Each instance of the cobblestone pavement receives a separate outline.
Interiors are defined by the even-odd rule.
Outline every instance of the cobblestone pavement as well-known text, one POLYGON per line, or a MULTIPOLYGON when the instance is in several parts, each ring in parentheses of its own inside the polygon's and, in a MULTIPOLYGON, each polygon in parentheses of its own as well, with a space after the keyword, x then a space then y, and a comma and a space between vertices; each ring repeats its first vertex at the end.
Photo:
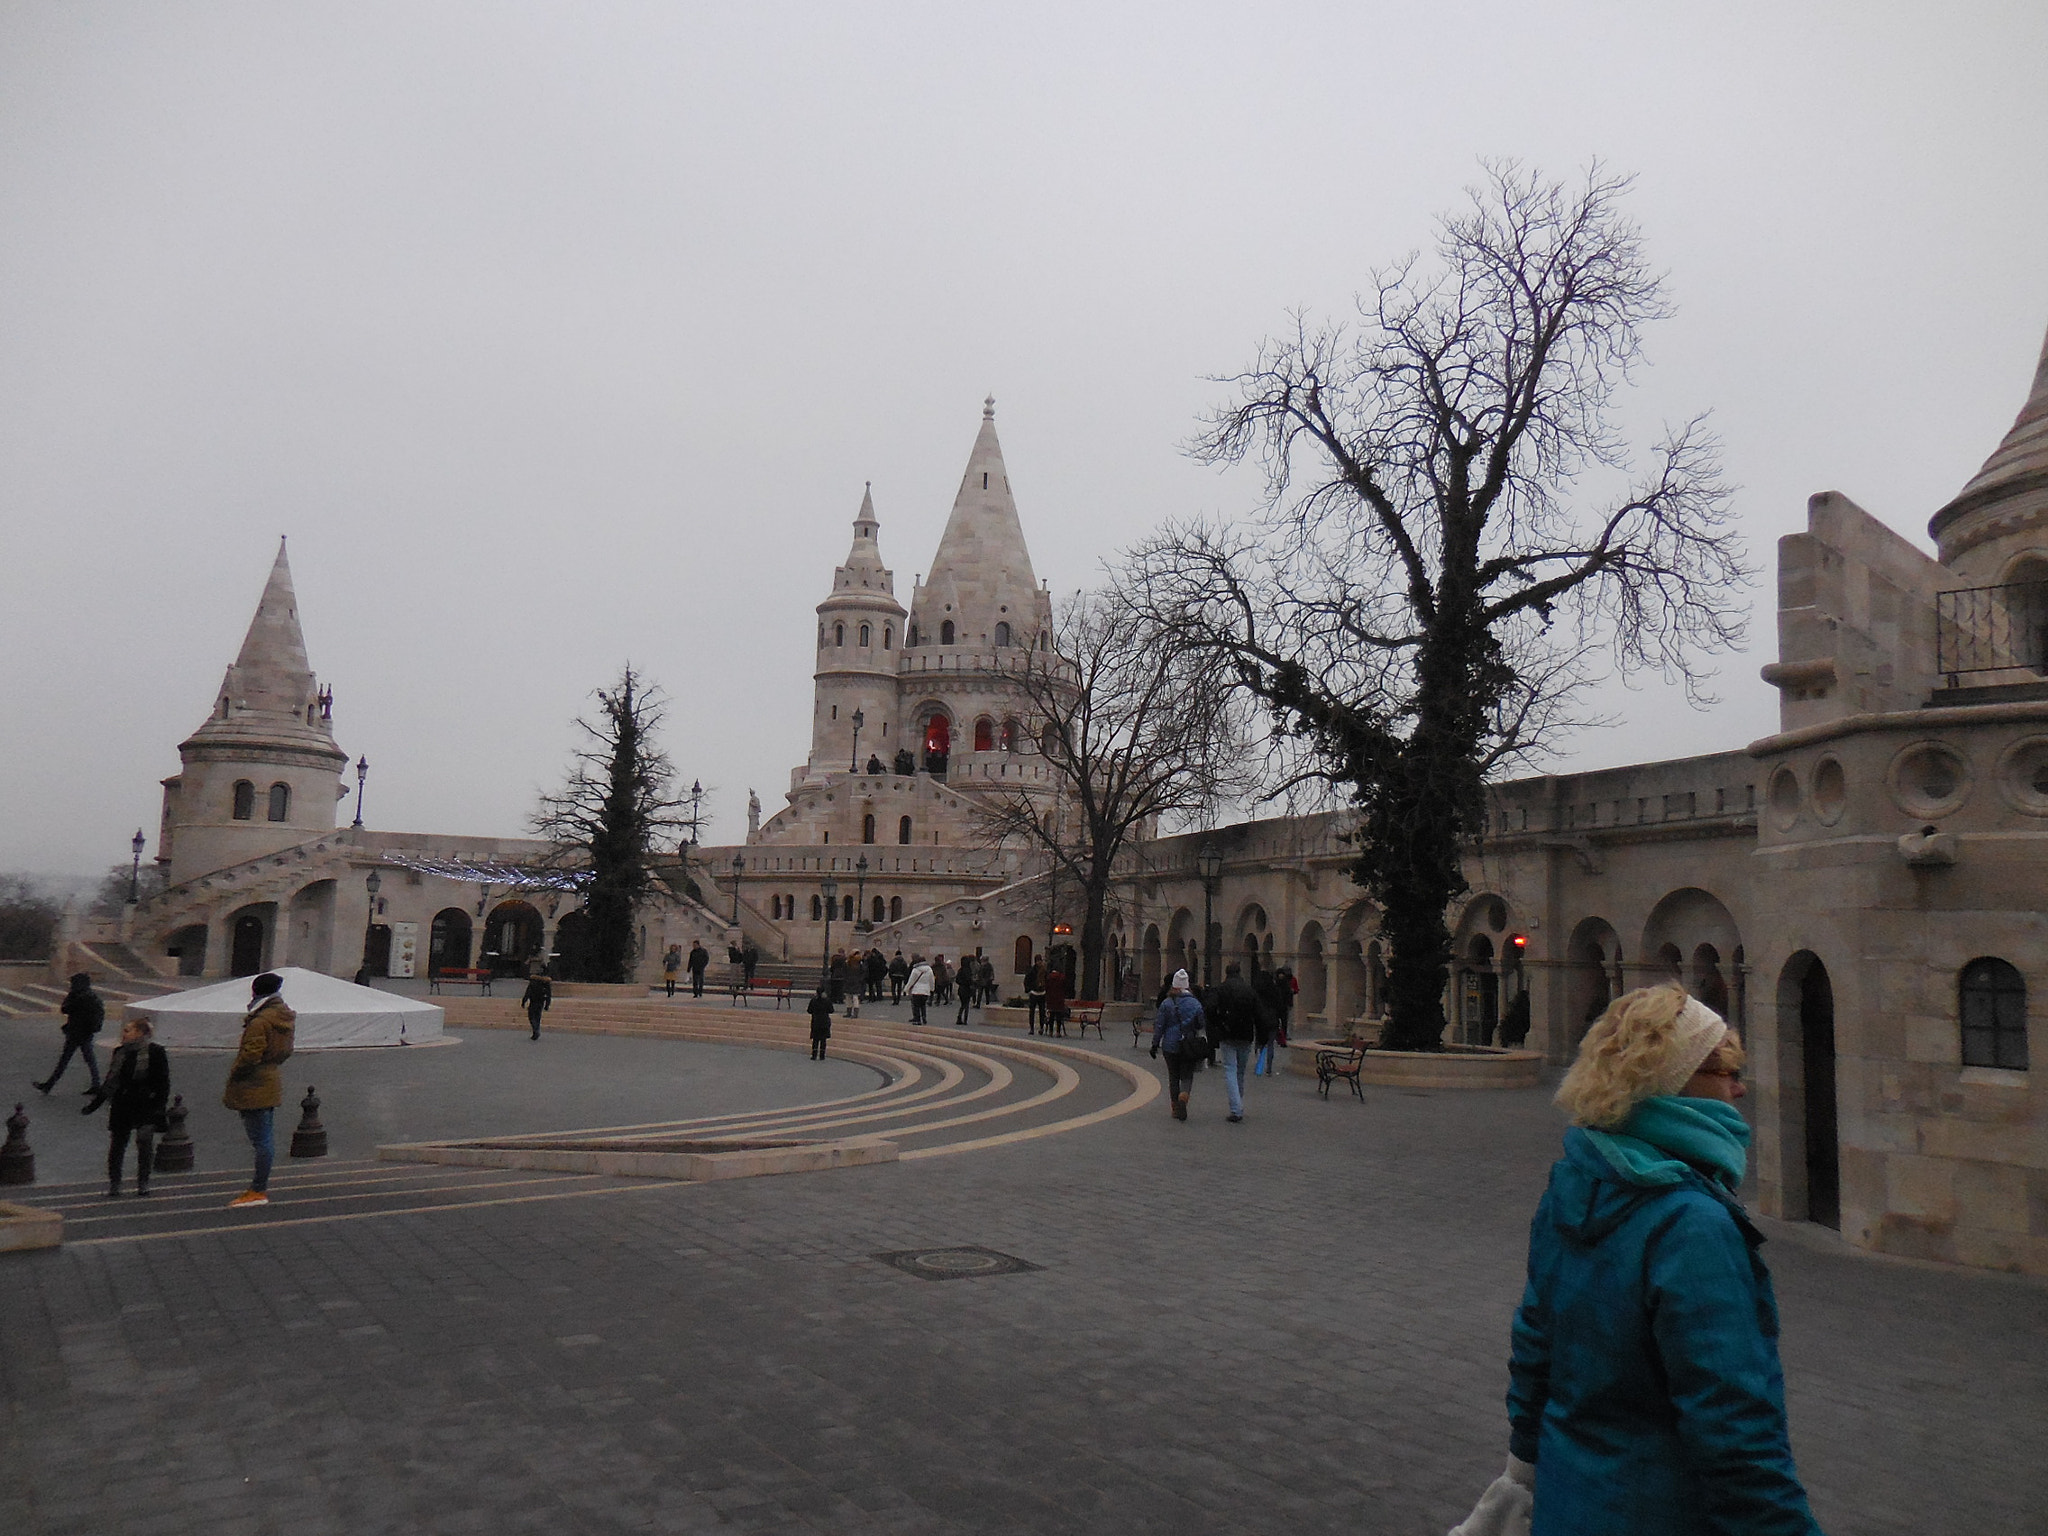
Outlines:
MULTIPOLYGON (((1443 1533, 1501 1462, 1505 1340, 1527 1225, 1558 1131, 1545 1095, 1369 1091, 1366 1104, 1319 1100, 1305 1078, 1255 1082, 1245 1123, 1225 1124, 1219 1081, 1201 1076, 1190 1123, 1173 1123, 1162 1104, 1064 1134, 926 1161, 707 1185, 642 1182, 614 1196, 459 1209, 0 1257, 0 1531, 55 1533, 610 1531, 1443 1533), (979 1244, 1040 1266, 1021 1273, 930 1282, 886 1265, 877 1253, 979 1244)), ((2048 1532, 2030 1488, 2048 1432, 2048 1285, 1872 1260, 1817 1232, 1767 1224, 1781 1294, 1794 1444, 1830 1533, 2048 1532)), ((646 1056, 591 1050, 566 1080, 512 1090, 522 1039, 443 1049, 508 1131, 553 1128, 562 1095, 641 1091, 602 1080, 614 1070, 701 1080, 716 1046, 618 1041, 646 1056)), ((771 1103, 801 1059, 760 1053, 759 1104, 771 1103)), ((404 1124, 402 1135, 462 1134, 472 1127, 404 1124)))

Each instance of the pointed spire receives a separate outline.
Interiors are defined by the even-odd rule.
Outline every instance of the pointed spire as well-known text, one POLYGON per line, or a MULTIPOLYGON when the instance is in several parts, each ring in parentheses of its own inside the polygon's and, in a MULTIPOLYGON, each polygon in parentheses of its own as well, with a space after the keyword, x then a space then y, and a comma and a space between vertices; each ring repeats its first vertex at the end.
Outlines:
POLYGON ((912 613, 922 644, 939 643, 947 621, 952 621, 960 645, 993 644, 999 622, 1008 624, 1016 644, 1039 627, 1042 598, 1011 489, 994 421, 994 396, 986 398, 979 430, 929 576, 916 593, 912 613))
POLYGON ((310 737, 326 748, 334 747, 325 702, 311 667, 296 608, 296 599, 285 541, 282 537, 271 571, 234 663, 228 667, 208 720, 195 734, 195 740, 225 734, 244 737, 252 726, 266 734, 282 733, 294 740, 310 737))
POLYGON ((1976 509, 2048 485, 2048 338, 2044 343, 2028 397, 2009 432, 1962 491, 1930 521, 1930 533, 1937 538, 1958 518, 1976 509))
POLYGON ((873 593, 887 600, 880 605, 888 612, 902 612, 893 599, 893 572, 884 566, 878 542, 879 523, 874 507, 871 481, 864 484, 863 498, 853 524, 853 540, 846 561, 834 571, 834 595, 849 591, 873 593))

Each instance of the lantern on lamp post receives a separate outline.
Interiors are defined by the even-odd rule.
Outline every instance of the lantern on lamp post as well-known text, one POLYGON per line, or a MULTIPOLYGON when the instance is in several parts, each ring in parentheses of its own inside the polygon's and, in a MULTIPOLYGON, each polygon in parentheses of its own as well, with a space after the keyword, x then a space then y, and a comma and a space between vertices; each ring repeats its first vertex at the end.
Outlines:
POLYGON ((356 980, 359 985, 369 980, 378 894, 381 888, 381 875, 376 869, 372 869, 367 876, 366 885, 368 900, 362 961, 356 980))
POLYGON ((139 904, 139 864, 141 855, 147 841, 142 830, 138 828, 131 842, 133 857, 131 872, 131 886, 128 898, 128 905, 133 906, 139 904))
POLYGON ((838 895, 838 882, 828 874, 820 881, 820 891, 822 896, 825 920, 824 935, 821 963, 821 989, 830 989, 830 931, 838 895))
POLYGON ((366 756, 360 756, 356 765, 356 772, 358 792, 354 819, 352 825, 355 829, 364 827, 363 812, 364 786, 368 768, 366 756))

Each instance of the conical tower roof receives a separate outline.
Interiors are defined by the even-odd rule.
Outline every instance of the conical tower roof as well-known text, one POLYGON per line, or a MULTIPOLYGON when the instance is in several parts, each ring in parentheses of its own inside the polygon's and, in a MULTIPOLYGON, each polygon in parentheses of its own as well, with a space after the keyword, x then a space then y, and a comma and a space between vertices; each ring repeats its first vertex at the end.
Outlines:
POLYGON ((310 664, 299 619, 285 542, 281 537, 279 549, 236 660, 227 669, 212 712, 187 743, 271 744, 313 749, 342 757, 333 739, 326 706, 310 664))
POLYGON ((1037 629, 1042 600, 994 424, 993 396, 985 402, 982 422, 930 572, 914 596, 913 612, 922 645, 936 643, 943 621, 954 620, 960 645, 982 645, 999 621, 1007 620, 1015 631, 1028 632, 1037 629))
POLYGON ((1962 491, 1930 521, 1930 534, 1938 540, 1959 519, 1972 512, 2048 486, 2048 338, 2044 344, 2027 400, 2004 439, 1962 491))
POLYGON ((883 564, 878 541, 879 523, 874 510, 871 482, 865 489, 862 502, 853 524, 853 539, 846 561, 835 570, 833 594, 821 608, 849 605, 842 600, 852 596, 859 600, 858 605, 901 616, 903 611, 893 594, 893 572, 883 564))

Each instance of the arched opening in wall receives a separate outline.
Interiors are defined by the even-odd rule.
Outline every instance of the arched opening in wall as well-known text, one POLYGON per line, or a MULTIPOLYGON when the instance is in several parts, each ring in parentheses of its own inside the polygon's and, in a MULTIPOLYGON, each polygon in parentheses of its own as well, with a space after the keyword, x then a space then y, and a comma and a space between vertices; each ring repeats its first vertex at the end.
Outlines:
POLYGON ((1054 758, 1059 754, 1060 742, 1060 734, 1055 724, 1049 720, 1043 726, 1040 735, 1040 750, 1043 757, 1054 758))
POLYGON ((855 896, 849 892, 841 898, 841 920, 849 922, 855 920, 855 896))
POLYGON ((1328 973, 1324 931, 1319 923, 1311 922, 1304 925, 1299 938, 1297 960, 1298 970, 1296 979, 1299 987, 1297 1005, 1305 1022, 1312 1017, 1319 1020, 1328 1010, 1328 973))
POLYGON ((1475 934, 1467 941, 1458 978, 1460 1037, 1464 1043, 1491 1046, 1499 1023, 1499 977, 1494 965, 1494 945, 1485 934, 1475 934))
POLYGON ((483 952, 480 963, 498 976, 523 976, 530 962, 541 957, 544 924, 538 911, 523 900, 509 900, 492 911, 485 925, 483 952))
POLYGON ((1029 971, 1034 951, 1032 936, 1028 935, 1018 935, 1013 944, 1013 973, 1018 976, 1022 976, 1029 971))
POLYGON ((437 912, 430 924, 428 951, 428 973, 430 977, 447 970, 462 969, 469 966, 472 926, 469 912, 460 908, 450 907, 437 912))
POLYGON ((883 631, 883 649, 888 650, 893 648, 893 626, 885 624, 883 631))
POLYGON ((814 894, 810 897, 811 922, 821 922, 823 918, 823 910, 822 899, 820 895, 814 894))
POLYGON ((1963 966, 1958 979, 1958 1002, 1962 1066, 2024 1072, 2029 1069, 2026 1010, 2026 984, 2020 972, 2010 963, 1996 957, 1980 957, 1963 966))
POLYGON ((365 978, 383 978, 389 976, 392 944, 392 928, 385 922, 375 922, 368 930, 367 958, 362 968, 365 978))
POLYGON ((945 646, 953 646, 956 642, 956 628, 953 620, 942 620, 940 634, 940 645, 945 646))
POLYGON ((1747 1029, 1747 972, 1744 949, 1738 944, 1731 954, 1732 988, 1732 1001, 1733 1012, 1726 1017, 1740 1029, 1747 1029))
POLYGON ((177 960, 177 974, 182 977, 195 977, 203 975, 209 931, 205 924, 194 924, 175 930, 167 936, 164 947, 166 955, 177 960))
POLYGON ((291 792, 289 784, 278 782, 271 786, 268 793, 267 819, 274 823, 282 823, 289 819, 291 792))
POLYGON ((868 647, 871 643, 871 626, 864 623, 859 626, 858 635, 858 644, 862 647, 868 647))
POLYGON ((591 979, 592 945, 589 920, 585 910, 578 908, 562 916, 556 926, 551 972, 557 978, 574 981, 591 979))
POLYGON ((1013 717, 1006 717, 1002 723, 1000 735, 1000 746, 1002 751, 1013 754, 1018 751, 1021 731, 1020 723, 1013 717))
POLYGON ((1569 1050, 1575 1052, 1587 1029, 1596 1021, 1620 992, 1621 950, 1618 935, 1609 923, 1598 917, 1587 917, 1577 925, 1567 946, 1566 1018, 1569 1050))
POLYGON ((1334 1031, 1347 1028, 1355 1021, 1366 1017, 1368 986, 1366 946, 1378 936, 1379 910, 1369 901, 1359 901, 1347 910, 1338 923, 1328 950, 1328 975, 1327 1014, 1334 1031))
POLYGON ((876 816, 871 812, 863 815, 861 840, 863 844, 870 845, 876 843, 876 816))
POLYGON ((833 636, 833 643, 836 647, 845 645, 845 632, 843 623, 834 625, 833 636))
POLYGON ((2007 606, 2016 661, 2037 672, 2048 673, 2048 558, 2029 553, 2012 563, 2005 576, 2007 606))
POLYGON ((1785 1215, 1839 1229, 1841 1220, 1834 1005, 1831 982, 1826 967, 1812 952, 1801 950, 1787 962, 1778 982, 1780 1103, 1785 1215))
POLYGON ((1689 990, 1701 1002, 1725 1019, 1730 1017, 1729 988, 1721 967, 1721 956, 1713 944, 1701 943, 1694 950, 1689 990))
POLYGON ((894 896, 889 899, 888 912, 888 921, 893 922, 900 921, 903 915, 904 906, 902 897, 894 896))
POLYGON ((240 909, 231 919, 230 976, 237 977, 255 975, 267 969, 271 925, 274 921, 275 903, 265 903, 240 909))
POLYGON ((950 753, 951 719, 943 710, 933 709, 922 719, 921 732, 924 770, 929 773, 942 776, 946 773, 950 753))
POLYGON ((1140 941, 1139 972, 1139 993, 1141 1002, 1156 997, 1161 981, 1162 948, 1160 930, 1156 924, 1148 924, 1140 941))
POLYGON ((1165 955, 1162 960, 1163 982, 1170 981, 1174 971, 1187 968, 1191 982, 1199 978, 1199 946, 1194 934, 1197 918, 1188 908, 1183 907, 1176 910, 1169 922, 1165 955), (1191 968, 1191 955, 1195 959, 1191 968))
POLYGON ((1666 975, 1658 980, 1668 979, 1683 985, 1684 981, 1683 964, 1683 955, 1676 944, 1666 942, 1658 947, 1657 954, 1658 965, 1666 975))
POLYGON ((292 896, 286 919, 284 955, 283 963, 325 973, 332 969, 334 926, 333 917, 337 894, 337 883, 331 879, 313 882, 292 896))
POLYGON ((994 750, 995 734, 995 726, 993 720, 986 716, 977 718, 974 725, 974 750, 978 752, 987 752, 994 750))
POLYGON ((231 789, 231 809, 233 819, 244 821, 253 819, 255 797, 255 786, 248 780, 237 780, 231 789))
POLYGON ((1239 915, 1236 926, 1238 937, 1235 947, 1247 978, 1256 974, 1263 968, 1263 963, 1267 957, 1270 940, 1267 915, 1261 905, 1252 902, 1246 906, 1239 915))
POLYGON ((886 921, 886 903, 884 898, 878 895, 872 899, 870 913, 870 921, 874 923, 881 923, 886 921))

